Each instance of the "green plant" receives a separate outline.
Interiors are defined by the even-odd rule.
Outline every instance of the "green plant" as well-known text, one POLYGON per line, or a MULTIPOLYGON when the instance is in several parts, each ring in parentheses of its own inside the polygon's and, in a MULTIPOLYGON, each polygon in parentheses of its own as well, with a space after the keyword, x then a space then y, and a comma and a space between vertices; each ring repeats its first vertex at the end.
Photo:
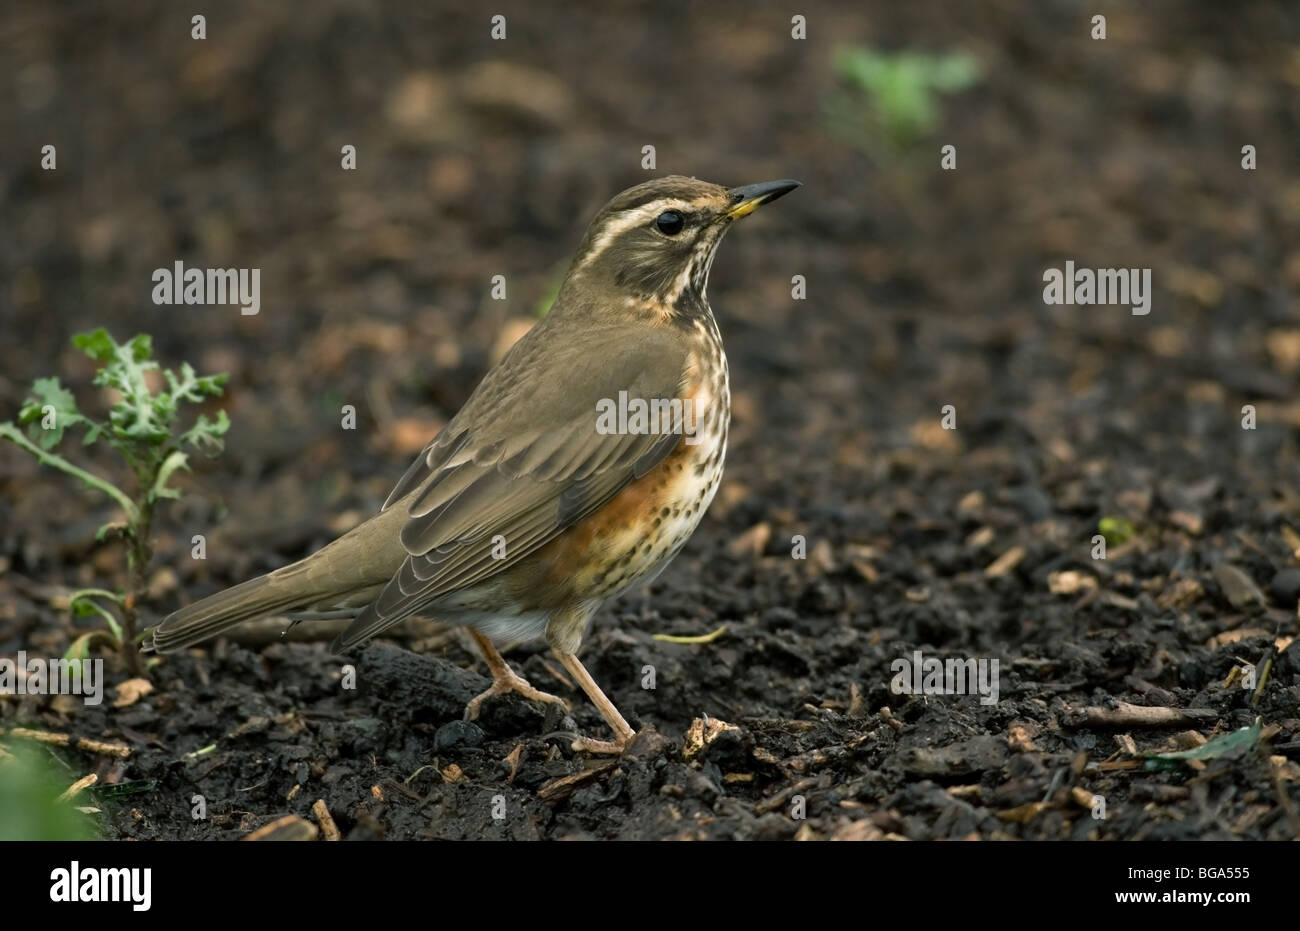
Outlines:
POLYGON ((1098 531, 1104 538, 1108 546, 1115 547, 1122 545, 1135 537, 1137 533, 1137 528, 1133 523, 1125 518, 1113 516, 1102 517, 1098 522, 1098 531))
POLYGON ((18 741, 7 748, 0 747, 0 842, 37 840, 48 841, 99 839, 96 821, 79 811, 74 801, 60 797, 65 777, 40 750, 18 741))
POLYGON ((973 85, 980 80, 979 63, 973 56, 965 53, 929 54, 913 52, 886 53, 866 48, 839 49, 834 58, 834 69, 844 88, 827 102, 828 118, 834 127, 856 144, 866 148, 873 147, 875 137, 882 134, 897 148, 903 148, 934 128, 938 120, 938 95, 957 92, 973 85))
POLYGON ((70 607, 76 616, 101 615, 110 629, 79 637, 68 651, 69 658, 84 658, 97 635, 123 651, 133 675, 142 672, 138 648, 138 603, 145 596, 152 551, 150 536, 156 509, 162 500, 180 498, 180 492, 169 484, 178 469, 188 469, 187 449, 220 452, 230 422, 223 410, 213 420, 200 413, 189 428, 177 434, 181 403, 197 404, 222 394, 227 375, 198 376, 187 362, 178 371, 163 369, 152 358, 152 339, 143 333, 120 345, 102 328, 75 336, 72 343, 100 365, 92 384, 117 392, 106 420, 97 420, 81 412, 72 393, 54 377, 37 379, 15 422, 0 423, 0 436, 32 454, 40 462, 64 472, 112 499, 124 511, 125 521, 101 525, 95 539, 102 540, 111 534, 121 537, 126 548, 128 584, 121 594, 103 589, 85 589, 72 593, 70 607), (71 427, 84 429, 83 446, 104 443, 120 453, 136 479, 132 495, 106 478, 80 468, 54 451, 71 427), (104 603, 112 604, 121 614, 120 626, 104 603), (151 389, 148 375, 152 370, 162 375, 151 389))

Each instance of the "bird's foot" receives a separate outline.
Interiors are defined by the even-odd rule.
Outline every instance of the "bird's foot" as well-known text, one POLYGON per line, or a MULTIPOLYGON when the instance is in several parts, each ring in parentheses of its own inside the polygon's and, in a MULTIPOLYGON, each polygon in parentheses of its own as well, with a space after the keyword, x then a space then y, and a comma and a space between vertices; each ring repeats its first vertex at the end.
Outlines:
POLYGON ((557 703, 568 709, 570 705, 564 698, 542 691, 534 687, 524 678, 506 667, 502 670, 493 669, 493 683, 488 689, 468 702, 465 711, 465 720, 473 721, 477 718, 485 701, 494 696, 515 692, 530 700, 545 703, 557 703))
POLYGON ((599 740, 585 737, 575 737, 571 745, 573 750, 601 754, 613 754, 622 755, 637 734, 599 687, 586 669, 573 653, 556 650, 556 655, 595 705, 615 735, 614 741, 599 740))
POLYGON ((570 706, 565 699, 535 688, 523 677, 514 672, 489 640, 476 630, 470 628, 470 635, 478 645, 488 665, 493 681, 491 687, 468 702, 464 716, 465 720, 474 721, 480 713, 483 702, 489 698, 515 691, 528 699, 543 703, 556 703, 569 710, 570 706))

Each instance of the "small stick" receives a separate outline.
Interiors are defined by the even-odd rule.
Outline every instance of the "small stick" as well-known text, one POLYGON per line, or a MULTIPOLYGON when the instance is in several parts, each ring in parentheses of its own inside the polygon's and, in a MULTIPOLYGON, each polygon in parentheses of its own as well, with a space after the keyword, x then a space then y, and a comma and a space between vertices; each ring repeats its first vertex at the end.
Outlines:
POLYGON ((1209 709, 1179 709, 1155 706, 1140 706, 1118 701, 1115 708, 1089 707, 1081 709, 1084 724, 1093 726, 1142 727, 1165 727, 1195 725, 1217 720, 1218 713, 1209 709))
POLYGON ((85 738, 77 738, 74 742, 70 735, 19 727, 14 727, 7 730, 7 736, 20 739, 26 739, 42 743, 61 746, 72 746, 89 752, 121 758, 128 758, 132 751, 128 746, 85 738))
POLYGON ((71 786, 58 796, 57 801, 62 802, 69 801, 85 789, 96 784, 98 780, 97 774, 92 773, 75 782, 71 786))
POLYGON ((312 810, 320 823, 322 832, 326 841, 337 841, 341 839, 341 834, 334 821, 323 799, 319 799, 312 805, 312 810))

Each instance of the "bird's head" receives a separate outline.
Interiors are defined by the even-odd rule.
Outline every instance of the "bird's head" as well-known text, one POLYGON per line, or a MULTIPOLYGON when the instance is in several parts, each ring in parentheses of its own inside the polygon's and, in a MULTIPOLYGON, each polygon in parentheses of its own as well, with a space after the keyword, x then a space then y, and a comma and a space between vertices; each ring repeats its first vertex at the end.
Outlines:
POLYGON ((584 305, 598 312, 597 303, 614 312, 648 312, 664 316, 689 316, 707 307, 704 297, 711 264, 720 240, 733 222, 799 186, 796 180, 779 180, 730 189, 692 178, 672 176, 641 183, 615 196, 594 218, 575 256, 561 292, 569 304, 584 305))

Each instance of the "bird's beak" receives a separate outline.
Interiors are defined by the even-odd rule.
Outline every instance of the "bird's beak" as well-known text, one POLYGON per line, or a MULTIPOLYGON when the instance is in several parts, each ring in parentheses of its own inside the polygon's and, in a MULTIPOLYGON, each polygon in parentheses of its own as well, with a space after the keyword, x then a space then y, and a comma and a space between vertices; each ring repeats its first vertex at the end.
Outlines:
POLYGON ((724 215, 730 220, 738 219, 747 215, 760 206, 783 196, 801 185, 798 181, 786 179, 759 183, 731 189, 729 193, 731 204, 724 215))

